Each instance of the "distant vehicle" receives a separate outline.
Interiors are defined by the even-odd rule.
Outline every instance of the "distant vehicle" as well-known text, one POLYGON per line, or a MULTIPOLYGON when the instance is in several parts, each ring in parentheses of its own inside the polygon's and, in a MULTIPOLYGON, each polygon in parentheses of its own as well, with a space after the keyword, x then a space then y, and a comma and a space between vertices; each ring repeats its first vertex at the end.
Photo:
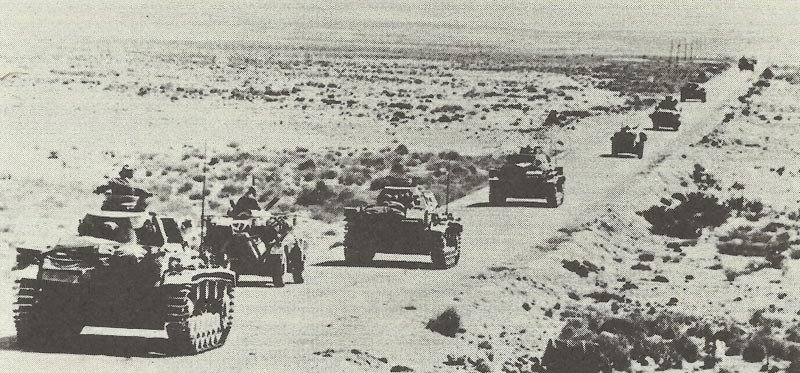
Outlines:
POLYGON ((746 71, 744 70, 754 71, 755 65, 757 64, 757 60, 753 59, 749 59, 743 56, 739 59, 738 63, 738 67, 740 71, 746 71))
POLYGON ((658 108, 648 116, 651 118, 652 124, 654 129, 658 130, 662 128, 669 128, 676 131, 678 130, 681 124, 680 117, 680 112, 676 110, 671 110, 658 108))
POLYGON ((685 102, 689 100, 698 100, 702 102, 706 102, 706 98, 707 96, 705 88, 701 87, 699 84, 690 82, 683 86, 680 91, 680 101, 685 102))
POLYGON ((647 137, 645 133, 641 132, 637 135, 631 132, 629 127, 625 126, 623 129, 615 133, 611 138, 611 154, 616 157, 622 154, 629 154, 637 156, 639 159, 643 158, 644 144, 647 141, 647 137))
POLYGON ((308 244, 306 240, 296 235, 294 231, 296 219, 285 215, 273 214, 267 211, 253 211, 245 215, 232 216, 211 216, 206 218, 204 246, 228 263, 238 279, 240 275, 255 275, 271 277, 274 287, 281 287, 285 286, 284 275, 288 273, 292 274, 293 283, 300 284, 304 282, 303 275, 308 244))
POLYGON ((442 269, 451 268, 457 264, 460 258, 462 223, 450 213, 442 210, 431 191, 424 191, 409 180, 400 180, 382 188, 377 197, 376 204, 357 208, 345 208, 346 231, 344 241, 344 254, 346 262, 353 265, 367 265, 372 261, 376 253, 422 255, 430 255, 433 268, 442 269))
POLYGON ((556 208, 564 202, 564 184, 566 179, 564 175, 563 167, 552 167, 552 165, 542 165, 534 154, 522 147, 519 153, 509 155, 504 165, 499 169, 489 169, 489 202, 494 205, 505 203, 508 198, 544 199, 549 207, 556 208))
POLYGON ((234 272, 212 263, 204 253, 188 245, 184 240, 181 228, 175 219, 144 211, 130 211, 132 206, 144 206, 138 199, 115 196, 106 200, 103 211, 88 213, 79 223, 77 236, 60 240, 54 247, 18 248, 18 267, 38 266, 36 279, 19 280, 15 321, 18 341, 22 346, 37 348, 53 343, 68 344, 71 339, 78 336, 84 326, 93 326, 134 329, 166 329, 169 344, 178 354, 192 354, 222 346, 231 330, 234 292, 236 281, 234 272))

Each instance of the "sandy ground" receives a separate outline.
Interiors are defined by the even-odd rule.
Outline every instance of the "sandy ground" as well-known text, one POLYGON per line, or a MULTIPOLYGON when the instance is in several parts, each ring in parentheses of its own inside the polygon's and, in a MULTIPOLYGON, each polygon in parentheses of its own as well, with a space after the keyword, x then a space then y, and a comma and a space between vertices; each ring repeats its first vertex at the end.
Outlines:
MULTIPOLYGON (((447 355, 478 354, 477 343, 491 338, 498 369, 503 357, 513 357, 528 349, 532 356, 540 356, 548 339, 557 335, 563 323, 541 313, 558 303, 567 304, 564 295, 569 290, 585 293, 593 286, 575 281, 574 274, 561 268, 561 259, 581 254, 572 250, 547 250, 565 239, 564 230, 580 226, 615 209, 630 211, 628 200, 637 200, 643 191, 630 187, 652 178, 663 168, 663 163, 706 135, 752 83, 754 75, 730 70, 708 83, 709 103, 682 105, 684 125, 678 133, 648 131, 645 160, 607 158, 609 144, 605 137, 624 123, 650 127, 645 111, 625 115, 592 117, 565 138, 571 147, 558 161, 567 170, 567 200, 561 208, 551 210, 524 203, 499 208, 486 206, 486 189, 452 203, 451 210, 465 221, 464 248, 460 265, 447 271, 427 270, 427 258, 379 256, 373 268, 351 268, 343 265, 341 249, 326 249, 342 237, 338 236, 316 239, 306 284, 274 290, 256 278, 247 278, 238 290, 235 328, 224 348, 192 357, 159 357, 160 335, 98 336, 96 330, 85 330, 77 350, 67 353, 33 353, 17 351, 10 323, 6 317, 0 360, 11 370, 23 371, 68 365, 77 371, 107 364, 121 370, 173 371, 181 368, 197 371, 385 371, 395 365, 409 366, 417 371, 444 371, 465 369, 443 365, 447 355), (457 338, 444 337, 424 329, 426 321, 451 305, 463 316, 466 333, 457 338), (521 303, 533 303, 533 312, 523 310, 521 303)), ((642 301, 664 302, 662 293, 643 294, 636 295, 642 301)))

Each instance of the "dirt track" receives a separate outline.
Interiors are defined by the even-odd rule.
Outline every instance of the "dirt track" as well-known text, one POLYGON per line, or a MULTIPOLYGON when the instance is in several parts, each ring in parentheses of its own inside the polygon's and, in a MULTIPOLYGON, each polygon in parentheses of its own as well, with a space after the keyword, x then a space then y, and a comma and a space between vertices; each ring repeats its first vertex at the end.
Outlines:
MULTIPOLYGON (((0 337, 0 369, 7 371, 96 369, 106 363, 115 370, 181 371, 353 371, 377 369, 385 371, 394 364, 402 364, 420 371, 437 370, 448 351, 455 350, 465 341, 440 336, 424 329, 425 322, 448 305, 478 301, 486 292, 478 294, 470 277, 492 266, 558 267, 558 252, 544 254, 531 248, 542 245, 561 228, 580 223, 603 211, 608 203, 625 203, 624 193, 637 177, 643 177, 667 155, 698 140, 722 119, 724 108, 744 92, 754 75, 732 69, 707 83, 709 102, 681 104, 683 125, 679 132, 645 130, 648 136, 644 160, 608 158, 610 136, 622 123, 650 128, 647 113, 636 113, 623 117, 598 117, 574 131, 570 141, 572 147, 559 161, 567 175, 566 203, 558 209, 539 208, 536 203, 511 203, 505 207, 489 207, 487 189, 452 203, 450 209, 465 222, 464 245, 460 265, 450 270, 429 270, 426 257, 378 256, 373 268, 351 268, 343 265, 341 248, 328 249, 329 242, 318 242, 306 275, 307 283, 275 290, 255 277, 247 277, 237 292, 235 327, 224 348, 192 357, 160 357, 162 335, 138 334, 134 337, 95 335, 96 329, 86 329, 73 352, 33 353, 16 350, 12 329, 0 337), (320 357, 312 353, 328 349, 347 351, 357 349, 388 360, 388 366, 376 361, 373 368, 334 358, 320 357)), ((505 317, 503 310, 497 310, 497 318, 505 317)))

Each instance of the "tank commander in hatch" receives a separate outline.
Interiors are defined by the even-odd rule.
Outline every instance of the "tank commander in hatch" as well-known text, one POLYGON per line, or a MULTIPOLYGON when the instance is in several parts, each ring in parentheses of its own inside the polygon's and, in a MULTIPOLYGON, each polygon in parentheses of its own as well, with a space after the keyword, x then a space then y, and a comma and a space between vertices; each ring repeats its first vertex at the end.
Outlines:
POLYGON ((99 194, 107 193, 117 195, 133 195, 141 197, 150 197, 152 194, 142 189, 131 186, 131 180, 135 171, 127 165, 124 165, 118 174, 119 176, 109 180, 107 184, 99 186, 95 189, 94 193, 99 194))
POLYGON ((543 171, 547 171, 552 170, 552 163, 551 159, 548 155, 544 153, 542 146, 537 146, 533 148, 534 166, 538 169, 543 171))
POLYGON ((238 216, 244 214, 248 214, 253 211, 260 211, 261 209, 256 199, 256 190, 254 187, 250 187, 247 191, 236 203, 233 207, 231 212, 231 216, 238 216))

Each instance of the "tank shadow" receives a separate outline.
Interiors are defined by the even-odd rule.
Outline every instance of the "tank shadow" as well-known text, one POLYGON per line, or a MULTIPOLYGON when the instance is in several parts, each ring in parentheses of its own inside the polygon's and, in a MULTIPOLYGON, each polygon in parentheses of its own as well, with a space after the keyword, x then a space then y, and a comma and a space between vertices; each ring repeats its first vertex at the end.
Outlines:
MULTIPOLYGON (((241 280, 237 282, 237 287, 255 287, 272 288, 276 288, 271 280, 241 280)), ((286 283, 286 285, 292 285, 293 283, 291 281, 286 283)))
POLYGON ((159 358, 173 356, 170 352, 166 338, 158 338, 83 334, 71 340, 49 346, 32 349, 22 347, 17 344, 16 336, 9 336, 0 338, 0 351, 15 351, 35 353, 49 353, 91 355, 99 355, 119 357, 134 357, 159 358))
POLYGON ((536 201, 512 201, 499 204, 494 204, 487 202, 480 202, 468 205, 467 208, 497 208, 510 207, 547 208, 548 206, 546 202, 536 201))
POLYGON ((608 154, 602 154, 598 157, 605 158, 637 158, 637 155, 629 154, 619 154, 615 156, 616 155, 608 154))
POLYGON ((666 132, 677 132, 678 130, 679 129, 665 128, 657 128, 652 127, 648 128, 643 129, 647 131, 666 132))
POLYGON ((433 270, 434 268, 430 262, 405 261, 401 260, 396 261, 382 260, 374 260, 368 264, 360 266, 354 266, 342 260, 332 260, 313 264, 313 266, 328 267, 354 267, 377 268, 413 269, 420 269, 433 270))

